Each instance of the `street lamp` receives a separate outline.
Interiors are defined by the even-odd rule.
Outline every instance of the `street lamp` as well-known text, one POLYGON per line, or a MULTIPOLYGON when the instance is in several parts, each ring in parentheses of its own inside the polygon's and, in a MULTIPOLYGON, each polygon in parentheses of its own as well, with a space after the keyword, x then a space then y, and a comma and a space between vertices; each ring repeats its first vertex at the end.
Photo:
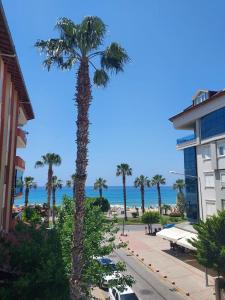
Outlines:
MULTIPOLYGON (((186 177, 193 178, 197 179, 199 182, 199 187, 201 206, 201 216, 203 221, 203 212, 202 197, 201 182, 201 180, 199 176, 190 175, 181 173, 174 171, 169 171, 169 173, 177 175, 181 175, 186 177)), ((208 270, 206 266, 205 268, 205 274, 206 286, 208 286, 208 270)))

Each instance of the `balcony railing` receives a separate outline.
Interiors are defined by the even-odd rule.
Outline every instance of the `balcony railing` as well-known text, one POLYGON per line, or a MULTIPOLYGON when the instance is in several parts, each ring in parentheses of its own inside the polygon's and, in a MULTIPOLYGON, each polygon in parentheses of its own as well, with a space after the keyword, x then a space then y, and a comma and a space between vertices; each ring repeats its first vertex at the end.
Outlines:
POLYGON ((21 128, 17 128, 17 137, 18 141, 17 142, 17 146, 18 148, 22 148, 26 147, 27 140, 26 135, 26 134, 21 128))
POLYGON ((191 135, 190 135, 177 139, 177 144, 178 146, 182 144, 186 144, 187 142, 187 144, 195 141, 196 140, 196 136, 197 135, 193 134, 191 135))

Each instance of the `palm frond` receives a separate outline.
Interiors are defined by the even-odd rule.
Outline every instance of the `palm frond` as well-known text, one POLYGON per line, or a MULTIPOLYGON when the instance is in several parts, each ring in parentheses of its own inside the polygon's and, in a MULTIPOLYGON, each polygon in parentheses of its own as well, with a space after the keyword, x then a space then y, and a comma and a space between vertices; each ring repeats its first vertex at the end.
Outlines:
POLYGON ((35 168, 42 167, 44 166, 44 163, 41 161, 37 161, 35 164, 35 168))
POLYGON ((77 33, 77 42, 82 54, 86 55, 91 50, 97 49, 102 43, 106 32, 106 26, 100 18, 95 16, 89 16, 84 18, 84 19, 79 26, 79 29, 77 33))
POLYGON ((100 86, 106 87, 106 86, 109 81, 109 77, 107 73, 102 69, 101 70, 97 70, 95 71, 93 80, 95 85, 100 86))
POLYGON ((124 70, 124 66, 129 60, 128 54, 126 53, 125 49, 120 46, 119 44, 114 42, 108 47, 106 49, 103 53, 101 59, 101 65, 103 69, 114 71, 117 73, 124 70))

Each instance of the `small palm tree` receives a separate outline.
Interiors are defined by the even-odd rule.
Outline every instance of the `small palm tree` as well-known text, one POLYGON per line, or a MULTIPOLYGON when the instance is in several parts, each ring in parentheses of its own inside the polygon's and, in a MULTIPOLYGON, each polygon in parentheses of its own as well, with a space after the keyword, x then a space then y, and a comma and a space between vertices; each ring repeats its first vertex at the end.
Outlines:
POLYGON ((56 190, 58 189, 62 189, 63 185, 63 184, 62 180, 58 179, 57 176, 53 176, 52 179, 52 192, 53 208, 53 224, 55 224, 55 214, 56 198, 56 190))
POLYGON ((184 186, 185 188, 185 183, 183 179, 177 179, 175 183, 173 184, 173 188, 174 190, 178 190, 178 192, 181 192, 179 193, 183 192, 184 186))
POLYGON ((158 174, 154 176, 151 181, 152 186, 156 186, 157 187, 158 199, 158 205, 160 216, 162 212, 161 205, 161 192, 160 185, 165 185, 166 181, 164 177, 162 175, 158 175, 158 174))
POLYGON ((142 210, 142 214, 144 214, 145 210, 145 198, 144 200, 145 187, 150 187, 151 185, 151 183, 149 179, 147 179, 149 178, 143 175, 140 175, 140 176, 136 178, 134 182, 134 185, 137 189, 138 187, 140 188, 141 196, 142 210))
POLYGON ((127 196, 126 195, 126 176, 131 176, 132 174, 132 169, 129 165, 125 163, 121 163, 120 165, 117 165, 117 169, 116 176, 122 176, 123 189, 124 203, 124 213, 125 221, 127 220, 127 216, 126 203, 127 196))
POLYGON ((42 159, 36 162, 35 164, 35 168, 41 167, 48 166, 48 178, 47 185, 48 197, 47 201, 48 209, 48 224, 49 226, 50 210, 50 204, 52 188, 52 182, 53 170, 53 166, 59 166, 61 163, 61 158, 58 154, 52 153, 47 153, 47 154, 42 156, 42 159))
POLYGON ((184 192, 183 192, 185 185, 185 183, 183 179, 177 179, 175 183, 173 185, 173 189, 178 191, 177 194, 177 198, 176 205, 179 211, 182 215, 184 215, 185 209, 186 208, 184 192))
POLYGON ((72 271, 70 283, 70 287, 71 299, 78 299, 82 298, 82 272, 84 265, 83 253, 84 243, 84 222, 85 210, 84 206, 85 198, 85 186, 87 175, 88 155, 89 131, 89 108, 92 100, 90 74, 89 67, 94 67, 93 83, 97 86, 101 86, 105 87, 109 81, 109 72, 116 74, 124 70, 124 66, 128 62, 129 58, 125 50, 116 42, 111 43, 106 49, 101 49, 106 35, 106 26, 101 19, 95 16, 89 16, 84 18, 80 24, 76 24, 71 20, 67 18, 60 18, 55 27, 59 30, 59 37, 46 40, 41 40, 37 41, 35 46, 39 48, 46 56, 43 63, 48 70, 54 65, 62 70, 66 69, 73 70, 73 74, 76 74, 76 89, 77 119, 76 123, 77 125, 76 137, 77 145, 76 170, 77 177, 76 184, 76 196, 74 199, 76 208, 74 218, 75 222, 73 238, 74 243, 72 257, 72 271), (96 67, 97 58, 100 58, 100 67, 96 67), (76 66, 79 70, 74 70, 76 66))
POLYGON ((94 190, 99 190, 100 199, 101 197, 102 199, 103 189, 107 189, 108 187, 106 183, 106 180, 100 177, 101 178, 98 178, 94 184, 94 190))
POLYGON ((32 188, 36 188, 35 189, 37 188, 37 184, 34 182, 34 178, 30 176, 28 176, 24 178, 25 195, 25 207, 29 206, 28 205, 29 199, 29 193, 32 188))
POLYGON ((72 187, 73 189, 73 199, 75 199, 75 195, 76 185, 76 174, 72 174, 71 176, 71 180, 67 180, 66 182, 66 186, 68 187, 72 187))

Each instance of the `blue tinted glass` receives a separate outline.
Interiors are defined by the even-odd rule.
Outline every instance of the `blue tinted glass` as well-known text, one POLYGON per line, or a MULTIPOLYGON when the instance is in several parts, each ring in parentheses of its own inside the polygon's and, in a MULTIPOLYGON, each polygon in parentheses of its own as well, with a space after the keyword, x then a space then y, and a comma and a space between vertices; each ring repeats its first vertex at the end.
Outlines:
POLYGON ((192 147, 184 149, 184 159, 185 179, 185 200, 186 204, 187 216, 188 218, 193 220, 197 220, 198 216, 198 179, 189 177, 190 176, 197 176, 197 172, 196 153, 196 149, 195 147, 192 147))
POLYGON ((225 107, 208 114, 208 115, 201 118, 201 138, 204 139, 220 134, 225 133, 225 107))
POLYGON ((15 181, 15 195, 17 195, 23 192, 23 172, 17 169, 16 168, 15 181))

